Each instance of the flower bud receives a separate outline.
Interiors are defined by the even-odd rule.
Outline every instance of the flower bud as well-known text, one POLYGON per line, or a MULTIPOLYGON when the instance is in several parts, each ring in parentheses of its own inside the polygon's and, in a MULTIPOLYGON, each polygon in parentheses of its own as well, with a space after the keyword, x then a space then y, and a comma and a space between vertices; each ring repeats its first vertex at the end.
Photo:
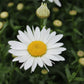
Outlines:
POLYGON ((4 19, 8 17, 8 12, 4 11, 3 13, 2 11, 0 17, 4 19))
POLYGON ((57 27, 61 27, 62 25, 62 21, 58 20, 54 20, 53 23, 53 25, 57 27))
POLYGON ((77 15, 77 11, 76 10, 73 10, 69 11, 69 13, 72 17, 73 16, 77 15))
POLYGON ((15 4, 13 2, 9 2, 8 5, 8 7, 11 7, 15 4))
POLYGON ((45 75, 49 72, 45 69, 42 69, 41 72, 41 73, 45 75))
POLYGON ((36 15, 40 18, 48 18, 50 14, 50 10, 48 8, 46 3, 42 3, 40 7, 36 10, 36 15))
POLYGON ((77 53, 78 56, 80 57, 84 56, 84 52, 81 50, 80 49, 77 53))
POLYGON ((17 6, 17 10, 21 11, 23 9, 24 5, 23 3, 19 3, 17 6))
POLYGON ((53 7, 52 11, 53 9, 53 12, 58 12, 60 10, 56 7, 53 7))
POLYGON ((84 58, 80 58, 79 61, 80 64, 84 66, 84 58))
POLYGON ((3 22, 0 22, 0 31, 3 27, 3 22))

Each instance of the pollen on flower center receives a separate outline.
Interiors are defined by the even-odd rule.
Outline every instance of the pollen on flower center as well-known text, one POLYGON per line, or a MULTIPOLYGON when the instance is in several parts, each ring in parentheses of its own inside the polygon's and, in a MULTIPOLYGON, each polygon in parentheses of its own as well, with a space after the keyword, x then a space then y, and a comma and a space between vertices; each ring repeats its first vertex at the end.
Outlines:
POLYGON ((28 51, 31 55, 32 56, 36 57, 41 56, 42 56, 46 53, 47 49, 46 43, 45 45, 42 41, 34 41, 29 44, 27 49, 28 51))

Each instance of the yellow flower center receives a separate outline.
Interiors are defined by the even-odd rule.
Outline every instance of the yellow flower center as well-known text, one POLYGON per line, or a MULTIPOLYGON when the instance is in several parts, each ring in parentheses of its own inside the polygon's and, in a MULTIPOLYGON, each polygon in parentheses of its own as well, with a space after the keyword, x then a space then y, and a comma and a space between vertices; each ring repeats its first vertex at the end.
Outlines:
POLYGON ((30 43, 27 49, 28 51, 31 55, 31 56, 36 57, 42 56, 46 53, 47 49, 46 43, 45 45, 42 41, 34 41, 30 43))

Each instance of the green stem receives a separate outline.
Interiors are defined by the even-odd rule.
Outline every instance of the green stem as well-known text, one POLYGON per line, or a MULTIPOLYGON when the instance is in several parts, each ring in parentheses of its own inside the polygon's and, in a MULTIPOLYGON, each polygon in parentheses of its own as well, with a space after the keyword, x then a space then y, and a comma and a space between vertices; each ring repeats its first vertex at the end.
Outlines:
POLYGON ((43 19, 41 19, 41 30, 45 25, 46 27, 47 22, 47 18, 43 19))

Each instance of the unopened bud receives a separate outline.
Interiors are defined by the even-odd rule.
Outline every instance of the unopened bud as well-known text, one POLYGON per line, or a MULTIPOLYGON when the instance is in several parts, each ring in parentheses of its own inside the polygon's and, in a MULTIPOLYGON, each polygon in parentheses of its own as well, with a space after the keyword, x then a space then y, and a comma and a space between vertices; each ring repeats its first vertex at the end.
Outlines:
POLYGON ((3 22, 0 22, 0 30, 1 30, 3 26, 3 22))
POLYGON ((84 56, 84 52, 81 50, 80 49, 77 53, 78 56, 80 57, 84 56))
POLYGON ((53 25, 57 27, 61 27, 62 25, 62 21, 58 20, 54 20, 53 23, 53 25))
POLYGON ((4 19, 8 17, 8 12, 4 11, 3 13, 2 11, 0 17, 4 19))
POLYGON ((13 2, 9 2, 8 5, 8 7, 11 7, 15 4, 13 2))
POLYGON ((72 17, 73 16, 77 15, 77 11, 76 10, 73 10, 69 11, 69 13, 72 17))
POLYGON ((42 3, 40 7, 36 10, 36 15, 40 18, 48 18, 50 14, 50 10, 48 8, 46 3, 42 3))
POLYGON ((80 58, 79 61, 80 64, 84 66, 84 58, 80 58))
POLYGON ((45 75, 49 72, 45 69, 42 69, 41 73, 45 75))
POLYGON ((58 12, 60 10, 56 7, 53 7, 52 11, 53 9, 53 12, 58 12))
POLYGON ((17 6, 17 10, 21 11, 23 9, 24 5, 23 3, 19 3, 17 6))

